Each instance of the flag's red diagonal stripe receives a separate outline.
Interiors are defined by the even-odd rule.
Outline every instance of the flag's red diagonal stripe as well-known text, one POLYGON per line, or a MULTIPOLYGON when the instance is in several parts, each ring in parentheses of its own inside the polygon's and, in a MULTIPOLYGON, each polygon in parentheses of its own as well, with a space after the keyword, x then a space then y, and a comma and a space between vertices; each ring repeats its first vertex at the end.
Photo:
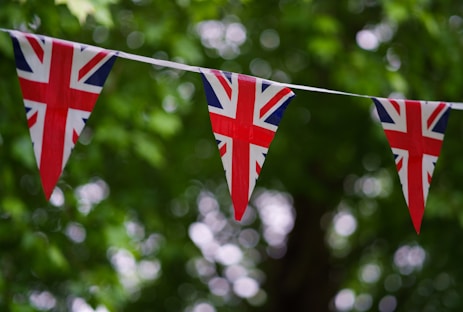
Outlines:
POLYGON ((223 146, 219 149, 219 153, 221 157, 226 154, 227 150, 227 144, 223 144, 223 146))
POLYGON ((396 166, 398 172, 400 172, 401 168, 402 170, 403 163, 403 159, 401 156, 400 159, 397 163, 396 166))
POLYGON ((390 99, 389 101, 392 105, 395 110, 396 110, 397 114, 400 114, 400 106, 398 102, 394 100, 390 99))
POLYGON ((443 103, 440 103, 430 116, 427 121, 427 127, 429 128, 433 123, 439 115, 443 109, 444 110, 447 106, 443 103))
POLYGON ((228 98, 231 99, 232 94, 232 90, 229 82, 220 71, 216 70, 211 70, 212 73, 216 76, 223 88, 227 94, 228 98))
POLYGON ((36 124, 38 116, 38 112, 36 112, 27 120, 28 124, 29 129, 30 128, 36 124))
POLYGON ((37 40, 37 39, 31 36, 26 36, 27 39, 34 51, 39 59, 41 63, 43 63, 44 55, 44 51, 43 49, 37 40))
POLYGON ((105 51, 101 51, 97 54, 79 70, 78 77, 79 81, 84 76, 93 68, 103 59, 107 56, 107 53, 105 51))
POLYGON ((260 117, 264 116, 267 112, 271 109, 284 97, 288 94, 292 92, 290 89, 286 88, 282 89, 267 103, 261 108, 260 113, 260 117))
POLYGON ((78 140, 79 136, 79 134, 74 130, 73 129, 72 140, 74 144, 76 144, 78 140))

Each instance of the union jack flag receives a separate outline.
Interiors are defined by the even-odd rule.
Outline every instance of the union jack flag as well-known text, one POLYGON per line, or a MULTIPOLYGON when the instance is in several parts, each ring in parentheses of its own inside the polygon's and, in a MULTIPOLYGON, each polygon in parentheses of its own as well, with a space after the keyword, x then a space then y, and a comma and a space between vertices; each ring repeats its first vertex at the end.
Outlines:
POLYGON ((396 166, 402 186, 403 191, 416 232, 419 234, 427 197, 435 165, 438 159, 443 141, 451 105, 443 102, 434 102, 373 98, 381 123, 394 155, 396 166))
POLYGON ((216 70, 210 70, 202 69, 201 72, 207 100, 212 129, 217 142, 234 208, 236 220, 241 220, 244 213, 271 144, 285 109, 295 94, 289 88, 276 84, 272 84, 259 78, 216 70))
POLYGON ((101 90, 116 58, 116 53, 94 47, 37 35, 27 34, 16 31, 10 31, 13 45, 18 76, 23 96, 27 119, 36 159, 39 168, 45 196, 49 199, 75 144, 91 113, 101 90))

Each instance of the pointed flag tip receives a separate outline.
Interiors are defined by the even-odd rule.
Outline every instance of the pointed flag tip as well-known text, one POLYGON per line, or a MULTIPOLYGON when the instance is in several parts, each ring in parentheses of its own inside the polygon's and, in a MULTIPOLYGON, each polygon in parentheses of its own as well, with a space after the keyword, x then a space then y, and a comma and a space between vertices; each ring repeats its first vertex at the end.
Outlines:
POLYGON ((47 201, 50 201, 51 196, 53 192, 54 188, 50 189, 52 190, 48 189, 48 190, 44 188, 44 192, 45 198, 47 201))
POLYGON ((416 223, 413 224, 416 232, 418 236, 419 235, 420 235, 421 222, 417 222, 419 223, 414 224, 416 223))
POLYGON ((58 171, 51 174, 49 172, 42 170, 40 170, 40 174, 42 187, 44 194, 46 200, 49 201, 58 182, 61 175, 62 171, 58 171))
POLYGON ((245 204, 233 204, 234 212, 234 217, 237 222, 241 221, 247 208, 247 203, 245 204))
POLYGON ((238 211, 235 209, 234 217, 236 221, 239 221, 237 222, 241 221, 244 214, 244 210, 242 211, 238 211))
POLYGON ((40 173, 43 192, 46 200, 49 201, 58 182, 61 175, 61 171, 57 172, 55 172, 54 176, 51 176, 41 170, 40 173))

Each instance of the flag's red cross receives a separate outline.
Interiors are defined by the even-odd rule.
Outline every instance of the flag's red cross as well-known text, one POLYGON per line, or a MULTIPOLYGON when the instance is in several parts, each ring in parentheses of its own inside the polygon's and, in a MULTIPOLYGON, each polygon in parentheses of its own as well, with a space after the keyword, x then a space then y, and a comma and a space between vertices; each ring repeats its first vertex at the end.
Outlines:
MULTIPOLYGON (((256 78, 243 75, 238 75, 238 95, 236 111, 236 117, 232 118, 211 112, 210 117, 213 131, 218 134, 233 138, 233 144, 232 153, 231 184, 231 195, 235 211, 235 218, 240 221, 247 205, 249 199, 250 153, 250 144, 252 144, 268 148, 273 139, 275 132, 255 125, 253 122, 256 98, 256 78)), ((286 95, 292 91, 285 87, 267 103, 261 109, 259 113, 261 117, 286 95)), ((232 96, 232 91, 231 87, 222 74, 218 71, 213 70, 213 72, 218 79, 230 100, 232 96)), ((219 150, 221 157, 226 153, 226 145, 219 150)), ((259 174, 261 169, 258 163, 255 170, 259 174)))
MULTIPOLYGON (((71 44, 53 41, 51 65, 48 84, 29 80, 20 77, 19 80, 23 94, 24 99, 46 104, 46 110, 44 124, 41 158, 39 167, 46 198, 50 197, 56 183, 61 175, 67 115, 70 108, 91 112, 98 97, 98 94, 70 88, 72 64, 74 48, 71 44)), ((106 56, 107 52, 101 51, 96 55, 80 70, 78 75, 80 79, 88 73, 92 68, 96 64, 106 56)), ((36 38, 26 36, 27 39, 42 63, 44 52, 36 38)), ((28 119, 28 126, 31 127, 37 122, 37 112, 28 119)), ((78 138, 78 134, 73 132, 73 140, 76 144, 78 138)))
MULTIPOLYGON (((443 141, 429 137, 423 136, 423 131, 421 107, 421 102, 408 100, 405 102, 406 128, 406 132, 391 130, 384 130, 391 147, 408 151, 408 191, 409 209, 415 228, 419 233, 420 223, 424 213, 424 205, 425 207, 423 188, 423 155, 427 154, 438 158, 443 141)), ((426 126, 429 128, 438 116, 440 112, 446 108, 445 104, 441 103, 434 111, 428 119, 426 126)), ((389 100, 399 115, 400 113, 400 106, 395 100, 389 100)), ((403 165, 403 158, 396 165, 399 172, 403 165)), ((431 177, 428 172, 428 182, 431 183, 431 177)))

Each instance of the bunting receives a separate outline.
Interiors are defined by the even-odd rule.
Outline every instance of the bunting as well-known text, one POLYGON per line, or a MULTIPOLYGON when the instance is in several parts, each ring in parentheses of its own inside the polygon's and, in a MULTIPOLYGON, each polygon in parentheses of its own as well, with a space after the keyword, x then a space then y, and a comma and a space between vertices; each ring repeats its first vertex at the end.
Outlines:
POLYGON ((259 78, 135 55, 119 51, 111 51, 100 48, 38 35, 34 35, 11 30, 0 29, 9 32, 12 39, 17 71, 35 156, 39 169, 45 196, 49 198, 90 115, 116 58, 120 57, 175 69, 200 73, 203 81, 212 128, 222 161, 237 221, 242 219, 262 168, 270 146, 285 110, 294 96, 290 88, 309 91, 367 98, 372 98, 395 159, 396 166, 404 195, 415 230, 419 233, 434 169, 440 154, 450 109, 463 109, 463 103, 430 102, 379 98, 369 96, 307 86, 280 83, 259 78))
POLYGON ((201 72, 207 100, 212 129, 214 134, 225 171, 226 177, 234 208, 236 220, 241 220, 265 160, 270 145, 276 132, 284 111, 294 95, 290 89, 280 85, 270 83, 259 78, 216 70, 202 70, 201 72))
POLYGON ((434 168, 439 157, 450 111, 450 104, 442 102, 434 102, 403 100, 373 98, 379 117, 393 153, 402 188, 409 210, 415 230, 419 235, 426 202, 434 168))
POLYGON ((35 156, 40 172, 42 184, 46 198, 49 199, 75 144, 91 113, 108 75, 116 58, 116 54, 102 49, 47 37, 12 31, 10 33, 12 39, 18 77, 23 96, 26 113, 35 156))

